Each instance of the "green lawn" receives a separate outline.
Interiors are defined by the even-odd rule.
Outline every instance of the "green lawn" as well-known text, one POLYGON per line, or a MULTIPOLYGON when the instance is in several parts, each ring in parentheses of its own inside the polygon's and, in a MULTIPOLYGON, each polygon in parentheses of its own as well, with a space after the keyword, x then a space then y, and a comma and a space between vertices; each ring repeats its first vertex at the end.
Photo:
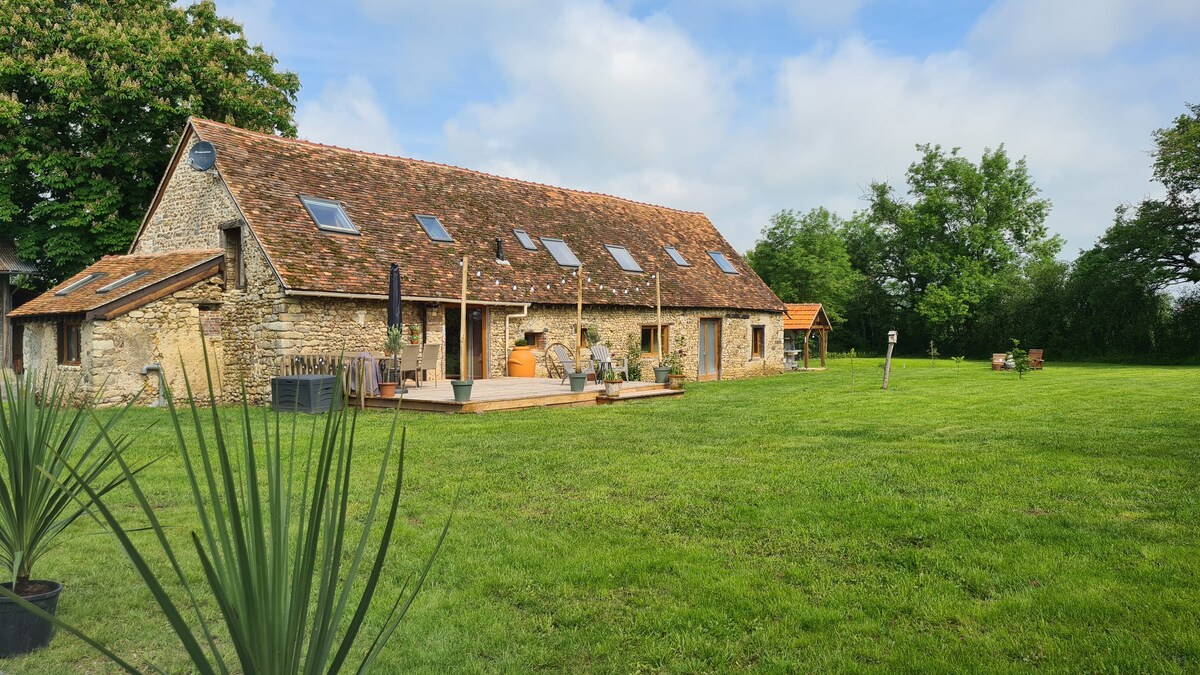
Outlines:
MULTIPOLYGON (((888 392, 880 391, 878 361, 859 359, 853 383, 848 361, 832 361, 830 370, 734 382, 691 384, 685 398, 601 407, 463 416, 404 415, 409 445, 400 547, 389 568, 388 599, 433 546, 460 478, 464 493, 451 533, 426 588, 388 650, 381 671, 654 671, 980 670, 1196 671, 1200 658, 1200 369, 1054 364, 1021 380, 978 363, 899 361, 888 392)), ((61 615, 137 660, 149 658, 170 672, 186 670, 176 643, 131 567, 109 537, 80 521, 64 545, 45 559, 36 575, 64 581, 61 615)), ((62 633, 47 651, 0 665, 13 674, 114 670, 79 641, 62 633)), ((181 465, 172 455, 146 471, 147 490, 183 543, 191 523, 181 465)), ((173 448, 165 412, 138 409, 129 424, 139 456, 149 457, 173 448)), ((369 412, 360 417, 361 462, 377 457, 391 415, 369 412)), ((137 514, 126 490, 113 497, 133 519, 137 514)), ((373 475, 364 465, 358 486, 365 492, 373 475)))

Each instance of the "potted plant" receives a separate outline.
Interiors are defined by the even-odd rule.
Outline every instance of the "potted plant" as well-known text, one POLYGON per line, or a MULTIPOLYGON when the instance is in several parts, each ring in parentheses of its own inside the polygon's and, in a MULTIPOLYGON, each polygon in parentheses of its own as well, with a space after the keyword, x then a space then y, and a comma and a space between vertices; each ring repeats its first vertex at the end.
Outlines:
POLYGON ((683 370, 682 358, 684 354, 683 348, 683 340, 681 336, 677 341, 677 349, 670 352, 664 359, 663 364, 668 370, 667 383, 669 389, 677 390, 683 388, 683 383, 686 379, 683 370))
POLYGON ((125 481, 124 472, 101 480, 127 442, 123 439, 114 440, 109 433, 125 410, 120 411, 90 438, 85 435, 91 415, 90 404, 72 406, 79 391, 48 375, 40 380, 31 372, 19 377, 4 377, 5 404, 0 408, 0 449, 5 465, 0 474, 0 566, 10 575, 0 591, 0 658, 16 656, 48 645, 54 624, 44 616, 32 614, 14 595, 49 615, 54 615, 63 585, 55 581, 34 579, 33 567, 47 551, 54 547, 55 539, 80 516, 90 513, 94 501, 125 481))
POLYGON ((508 376, 513 377, 531 378, 535 376, 536 360, 531 348, 525 339, 517 339, 508 359, 508 376))
POLYGON ((420 343, 421 333, 420 325, 414 323, 406 326, 407 332, 407 340, 408 344, 416 345, 420 343))
POLYGON ((403 351, 404 337, 400 329, 395 326, 389 326, 383 346, 383 350, 387 358, 383 370, 383 377, 379 385, 381 398, 395 398, 397 382, 395 378, 398 374, 396 360, 396 355, 403 351))
POLYGON ((610 371, 606 373, 603 381, 605 396, 609 398, 616 398, 620 396, 622 387, 622 383, 621 374, 610 371))
POLYGON ((640 381, 642 378, 641 361, 641 349, 640 336, 635 333, 629 333, 626 346, 627 358, 628 381, 640 381))

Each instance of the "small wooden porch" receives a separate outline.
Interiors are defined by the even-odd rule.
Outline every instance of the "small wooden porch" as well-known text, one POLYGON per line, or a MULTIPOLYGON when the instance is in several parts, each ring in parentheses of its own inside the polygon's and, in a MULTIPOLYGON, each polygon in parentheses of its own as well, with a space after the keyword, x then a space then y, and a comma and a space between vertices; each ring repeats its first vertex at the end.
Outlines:
POLYGON ((406 393, 390 398, 375 396, 356 397, 352 402, 367 408, 394 408, 398 405, 404 410, 452 413, 476 413, 546 407, 569 407, 631 402, 653 398, 682 396, 684 390, 668 390, 665 385, 649 382, 624 382, 620 397, 610 399, 604 395, 604 386, 590 381, 582 392, 571 392, 568 384, 562 384, 558 378, 516 378, 504 377, 475 380, 472 387, 471 400, 461 404, 454 400, 453 389, 448 381, 425 382, 419 387, 409 383, 406 393))
POLYGON ((810 340, 814 333, 818 334, 820 342, 819 350, 820 368, 826 368, 828 334, 832 331, 832 324, 820 303, 789 303, 784 318, 785 359, 793 370, 797 366, 796 357, 802 350, 803 370, 810 370, 810 340), (797 342, 803 343, 797 347, 797 342))

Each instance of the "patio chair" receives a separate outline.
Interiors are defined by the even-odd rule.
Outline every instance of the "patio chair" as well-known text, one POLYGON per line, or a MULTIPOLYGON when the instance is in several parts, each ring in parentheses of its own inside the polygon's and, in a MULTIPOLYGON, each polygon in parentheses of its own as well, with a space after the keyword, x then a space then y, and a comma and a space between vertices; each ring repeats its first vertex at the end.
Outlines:
POLYGON ((435 388, 438 382, 439 366, 439 362, 442 344, 425 344, 422 353, 420 368, 421 374, 426 376, 431 370, 433 374, 434 384, 435 388))
POLYGON ((1044 362, 1043 353, 1044 353, 1043 349, 1029 349, 1028 354, 1029 362, 1031 369, 1038 370, 1042 370, 1044 362))
POLYGON ((414 381, 417 381, 421 355, 421 345, 417 344, 404 345, 401 354, 399 368, 399 380, 402 387, 407 375, 411 371, 414 381))
POLYGON ((629 380, 628 369, 628 359, 625 357, 618 358, 612 356, 608 347, 602 344, 598 344, 591 347, 592 359, 596 362, 603 364, 606 369, 613 373, 619 373, 623 374, 625 380, 629 380))
POLYGON ((1003 353, 993 353, 992 358, 992 371, 998 371, 1003 370, 1005 366, 1007 355, 1003 353))
POLYGON ((590 360, 586 360, 581 369, 577 369, 573 354, 562 343, 556 343, 550 347, 550 351, 554 354, 562 367, 562 375, 560 384, 565 383, 570 375, 574 373, 581 372, 587 374, 594 374, 595 372, 590 360))

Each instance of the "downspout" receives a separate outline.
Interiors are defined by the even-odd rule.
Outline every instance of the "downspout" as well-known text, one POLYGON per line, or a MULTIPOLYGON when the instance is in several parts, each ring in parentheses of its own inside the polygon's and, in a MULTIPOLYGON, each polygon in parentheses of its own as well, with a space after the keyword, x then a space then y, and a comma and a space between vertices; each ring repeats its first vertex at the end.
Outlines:
POLYGON ((149 407, 159 408, 166 407, 167 403, 164 392, 166 387, 165 378, 161 364, 153 363, 142 366, 141 375, 148 376, 151 371, 156 372, 159 380, 158 395, 157 400, 149 407))
POLYGON ((508 363, 508 357, 511 353, 510 340, 510 325, 509 323, 511 318, 523 318, 528 316, 528 310, 531 303, 522 303, 522 313, 509 314, 505 316, 505 350, 506 355, 505 366, 505 370, 506 376, 509 376, 508 363))

